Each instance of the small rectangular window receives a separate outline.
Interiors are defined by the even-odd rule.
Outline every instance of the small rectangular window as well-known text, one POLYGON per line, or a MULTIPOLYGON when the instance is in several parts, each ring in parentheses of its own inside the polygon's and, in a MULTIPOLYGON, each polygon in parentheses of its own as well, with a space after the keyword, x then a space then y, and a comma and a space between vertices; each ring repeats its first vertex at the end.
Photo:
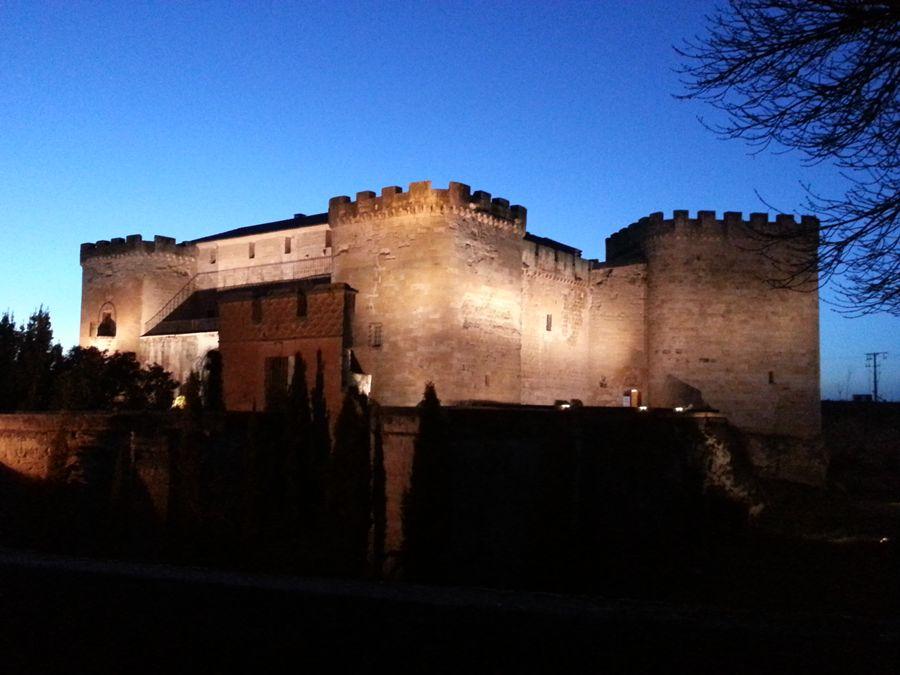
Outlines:
POLYGON ((774 384, 775 382, 774 371, 768 371, 768 383, 770 384, 774 384))
POLYGON ((371 323, 369 326, 369 347, 382 347, 382 323, 371 323))
POLYGON ((551 331, 552 329, 552 314, 547 314, 546 317, 546 331, 551 331))
POLYGON ((248 257, 251 259, 255 258, 255 243, 250 242, 248 246, 248 257))
POLYGON ((216 255, 217 251, 216 248, 211 248, 209 252, 209 263, 212 264, 216 263, 216 255))
POLYGON ((284 253, 286 254, 290 254, 292 249, 292 241, 291 237, 285 237, 284 242, 284 253))

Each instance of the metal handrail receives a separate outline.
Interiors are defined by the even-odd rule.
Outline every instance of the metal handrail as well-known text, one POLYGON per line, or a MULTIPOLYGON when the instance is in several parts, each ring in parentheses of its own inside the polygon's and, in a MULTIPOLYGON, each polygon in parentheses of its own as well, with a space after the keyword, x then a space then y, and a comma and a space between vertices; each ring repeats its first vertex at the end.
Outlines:
POLYGON ((258 265, 197 273, 144 324, 144 334, 157 326, 171 313, 197 291, 215 288, 227 288, 331 275, 331 256, 322 256, 314 258, 307 258, 294 261, 283 261, 258 265))

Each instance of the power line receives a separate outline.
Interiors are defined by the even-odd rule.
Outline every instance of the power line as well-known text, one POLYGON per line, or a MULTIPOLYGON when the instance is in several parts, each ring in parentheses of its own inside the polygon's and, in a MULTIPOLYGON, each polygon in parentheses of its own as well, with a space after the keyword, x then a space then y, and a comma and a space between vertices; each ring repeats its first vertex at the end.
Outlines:
POLYGON ((873 374, 873 401, 876 402, 881 401, 878 392, 878 377, 879 357, 883 360, 887 357, 888 352, 874 352, 870 353, 866 353, 866 368, 872 368, 873 374))

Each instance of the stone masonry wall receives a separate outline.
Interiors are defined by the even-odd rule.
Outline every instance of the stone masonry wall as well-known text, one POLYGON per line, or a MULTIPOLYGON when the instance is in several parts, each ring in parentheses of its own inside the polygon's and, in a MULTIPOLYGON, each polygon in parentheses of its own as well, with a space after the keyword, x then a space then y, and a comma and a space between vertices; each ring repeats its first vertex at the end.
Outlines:
POLYGON ((590 342, 587 363, 588 376, 586 404, 602 406, 621 406, 624 390, 638 389, 646 397, 647 365, 645 334, 646 278, 646 264, 634 264, 621 266, 602 265, 590 271, 591 296, 590 317, 590 342))
POLYGON ((140 338, 138 357, 142 364, 158 364, 170 372, 175 380, 182 383, 186 380, 191 371, 201 372, 207 352, 218 348, 218 331, 172 335, 150 336, 140 338))
POLYGON ((196 271, 195 248, 184 244, 178 245, 170 238, 157 236, 153 241, 142 241, 140 235, 132 235, 127 238, 82 245, 81 260, 83 270, 81 326, 79 344, 84 347, 92 346, 113 351, 127 351, 139 353, 144 324, 189 281, 196 271), (95 336, 104 311, 111 311, 116 324, 116 334, 114 338, 95 336))
POLYGON ((361 192, 354 203, 346 197, 332 198, 328 217, 333 229, 333 280, 347 283, 359 291, 353 324, 354 350, 364 371, 373 374, 373 397, 387 405, 411 405, 420 400, 425 383, 433 380, 443 400, 486 399, 517 401, 520 395, 519 371, 521 266, 518 242, 524 233, 525 210, 481 192, 470 194, 468 186, 452 182, 447 190, 432 189, 428 181, 411 184, 408 194, 395 187, 385 188, 377 199, 373 192, 361 192))
POLYGON ((589 263, 575 254, 526 241, 522 245, 523 278, 522 283, 522 334, 521 365, 522 371, 521 402, 527 404, 551 404, 556 400, 580 399, 587 403, 589 388, 588 354, 592 340, 590 321, 591 293, 588 285, 589 263))
MULTIPOLYGON (((704 402, 726 414, 731 422, 745 431, 803 436, 816 435, 820 431, 818 301, 814 280, 807 292, 774 288, 767 282, 779 273, 753 248, 759 246, 738 213, 729 213, 719 222, 713 212, 700 212, 697 219, 689 219, 686 212, 676 211, 672 221, 664 221, 659 213, 651 217, 646 241, 647 269, 647 328, 650 405, 666 407, 693 403, 698 391, 704 402)), ((796 226, 789 217, 767 225, 765 214, 753 215, 755 228, 796 226)))
POLYGON ((197 243, 198 255, 198 273, 219 272, 224 285, 228 284, 228 277, 224 272, 231 270, 270 266, 326 256, 330 255, 329 232, 327 224, 291 227, 287 224, 284 230, 262 234, 243 236, 197 243), (252 243, 253 257, 249 257, 252 243))

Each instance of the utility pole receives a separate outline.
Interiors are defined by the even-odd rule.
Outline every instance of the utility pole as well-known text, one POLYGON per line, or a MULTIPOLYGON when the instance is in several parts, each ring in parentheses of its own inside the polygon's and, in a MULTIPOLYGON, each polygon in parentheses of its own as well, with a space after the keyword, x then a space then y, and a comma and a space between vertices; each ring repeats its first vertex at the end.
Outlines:
POLYGON ((873 402, 879 402, 878 385, 878 374, 879 358, 883 360, 887 356, 888 352, 874 352, 870 353, 866 353, 866 367, 873 370, 873 402))

